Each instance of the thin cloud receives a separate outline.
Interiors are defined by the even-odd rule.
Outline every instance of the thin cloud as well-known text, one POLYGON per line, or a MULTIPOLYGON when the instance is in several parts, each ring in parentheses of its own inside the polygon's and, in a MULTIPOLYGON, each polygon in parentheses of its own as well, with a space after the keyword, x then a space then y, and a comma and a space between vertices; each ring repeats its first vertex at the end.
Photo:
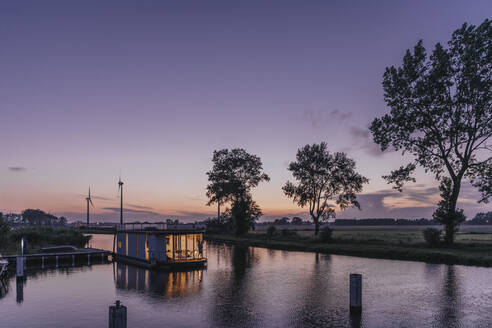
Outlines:
POLYGON ((435 187, 429 187, 427 188, 422 188, 424 189, 416 188, 408 188, 408 190, 406 190, 404 194, 407 199, 412 200, 417 202, 428 203, 432 203, 434 198, 439 195, 439 188, 435 187))
MULTIPOLYGON (((399 192, 391 189, 384 189, 369 193, 358 195, 357 198, 361 205, 361 211, 355 208, 350 208, 337 214, 337 218, 381 218, 385 217, 402 218, 426 218, 431 219, 440 198, 438 186, 425 187, 421 184, 416 184, 404 188, 403 192, 399 192)), ((462 185, 462 193, 458 201, 458 207, 463 208, 467 217, 472 218, 478 211, 486 211, 481 204, 477 203, 478 197, 478 193, 468 182, 462 185)))
POLYGON ((11 167, 8 167, 8 171, 9 170, 13 172, 21 172, 29 170, 25 167, 15 166, 11 167))
POLYGON ((357 127, 353 127, 355 126, 351 127, 349 132, 350 134, 351 135, 356 138, 361 138, 366 139, 370 137, 370 132, 368 129, 364 129, 357 127))
POLYGON ((197 201, 204 202, 205 200, 204 198, 199 196, 200 195, 195 195, 197 196, 188 196, 185 198, 191 201, 197 201))
POLYGON ((373 142, 372 137, 368 128, 363 128, 352 126, 349 130, 349 134, 357 145, 359 145, 359 148, 363 150, 368 154, 375 157, 381 157, 386 152, 381 151, 380 146, 373 142))
POLYGON ((349 208, 337 214, 337 218, 385 218, 389 217, 396 218, 420 218, 424 217, 430 219, 435 209, 435 205, 409 206, 405 206, 397 207, 389 206, 385 200, 388 198, 403 198, 404 196, 396 192, 382 190, 374 193, 359 195, 357 198, 361 205, 361 209, 360 211, 356 208, 349 208))
POLYGON ((138 205, 128 204, 125 205, 128 206, 139 209, 146 210, 152 210, 152 208, 150 207, 138 205))
MULTIPOLYGON (((146 215, 159 216, 162 214, 153 211, 145 210, 138 210, 125 207, 124 206, 123 211, 124 213, 137 214, 146 215)), ((112 211, 110 212, 115 212, 119 213, 120 211, 120 207, 104 207, 103 210, 112 211)))
POLYGON ((213 214, 201 212, 185 211, 179 211, 175 216, 179 217, 190 218, 202 219, 205 218, 212 217, 216 214, 215 213, 213 214))
POLYGON ((304 121, 308 121, 314 129, 322 128, 331 123, 339 124, 344 123, 349 120, 352 116, 352 112, 344 112, 337 109, 332 110, 320 109, 315 110, 313 109, 305 109, 302 116, 304 121))
POLYGON ((98 200, 109 201, 113 201, 114 199, 115 198, 111 198, 99 196, 92 196, 91 194, 91 198, 98 200))

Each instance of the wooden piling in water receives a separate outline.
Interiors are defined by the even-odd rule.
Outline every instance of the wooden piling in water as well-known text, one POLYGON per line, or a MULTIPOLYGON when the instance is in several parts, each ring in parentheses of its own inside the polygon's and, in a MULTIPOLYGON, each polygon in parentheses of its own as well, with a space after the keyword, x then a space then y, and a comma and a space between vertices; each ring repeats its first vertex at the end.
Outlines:
POLYGON ((24 275, 24 257, 22 256, 17 256, 16 261, 16 276, 19 277, 23 277, 24 275))
POLYGON ((350 274, 350 311, 361 311, 362 309, 362 275, 360 274, 350 274))
POLYGON ((16 302, 18 303, 22 303, 24 299, 23 293, 24 281, 24 277, 17 276, 16 279, 16 302))
POLYGON ((121 305, 120 301, 118 299, 115 304, 115 305, 109 307, 109 320, 108 327, 111 328, 127 328, 127 310, 126 306, 121 305))

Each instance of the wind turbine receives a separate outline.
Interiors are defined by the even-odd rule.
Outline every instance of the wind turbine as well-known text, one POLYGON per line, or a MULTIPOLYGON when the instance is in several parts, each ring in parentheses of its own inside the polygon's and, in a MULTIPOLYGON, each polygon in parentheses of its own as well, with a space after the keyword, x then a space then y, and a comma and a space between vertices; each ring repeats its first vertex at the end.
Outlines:
POLYGON ((89 226, 89 202, 92 207, 93 207, 93 204, 91 199, 90 190, 90 186, 89 188, 88 197, 86 197, 87 205, 87 226, 89 226))
POLYGON ((123 187, 124 183, 121 180, 121 175, 119 176, 118 187, 118 192, 120 192, 120 225, 123 225, 123 187))

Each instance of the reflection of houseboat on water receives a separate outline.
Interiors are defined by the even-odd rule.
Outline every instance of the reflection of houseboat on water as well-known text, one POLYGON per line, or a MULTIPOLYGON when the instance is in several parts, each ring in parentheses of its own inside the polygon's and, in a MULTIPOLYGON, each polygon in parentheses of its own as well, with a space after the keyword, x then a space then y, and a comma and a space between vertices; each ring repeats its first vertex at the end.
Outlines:
POLYGON ((116 236, 115 255, 116 260, 148 268, 175 269, 183 269, 201 267, 206 266, 207 260, 203 254, 203 227, 192 225, 172 225, 162 224, 136 225, 126 224, 117 230, 116 236))
POLYGON ((200 291, 202 286, 201 283, 203 276, 203 269, 183 271, 161 272, 163 271, 150 270, 122 263, 116 263, 116 287, 120 289, 142 293, 152 297, 160 298, 165 297, 182 297, 194 295, 200 291))

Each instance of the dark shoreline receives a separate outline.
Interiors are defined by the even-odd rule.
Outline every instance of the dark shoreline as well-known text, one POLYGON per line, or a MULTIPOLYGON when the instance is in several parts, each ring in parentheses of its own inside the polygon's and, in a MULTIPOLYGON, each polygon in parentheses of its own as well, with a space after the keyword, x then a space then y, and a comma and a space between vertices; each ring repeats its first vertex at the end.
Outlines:
POLYGON ((267 240, 263 238, 254 237, 250 235, 243 237, 228 235, 217 235, 205 234, 205 240, 217 243, 222 243, 266 248, 280 250, 310 252, 339 255, 355 256, 360 257, 382 259, 414 261, 419 261, 429 263, 438 264, 461 265, 487 267, 492 267, 492 249, 489 247, 471 247, 459 246, 451 248, 432 248, 424 246, 397 245, 391 244, 377 244, 361 242, 359 243, 337 243, 337 241, 329 243, 314 242, 309 240, 283 240, 273 239, 267 240))

